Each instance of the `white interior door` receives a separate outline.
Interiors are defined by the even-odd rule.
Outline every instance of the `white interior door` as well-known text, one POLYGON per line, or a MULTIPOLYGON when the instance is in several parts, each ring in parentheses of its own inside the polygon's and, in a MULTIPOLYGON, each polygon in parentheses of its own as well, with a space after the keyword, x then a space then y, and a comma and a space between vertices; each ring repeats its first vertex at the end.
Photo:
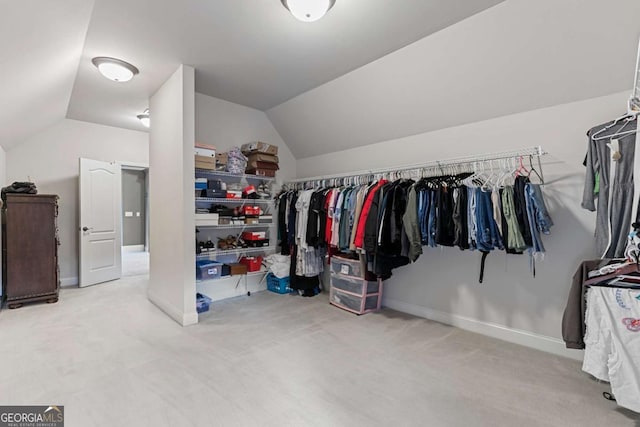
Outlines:
POLYGON ((80 165, 80 272, 79 286, 84 287, 120 278, 122 273, 121 248, 121 169, 119 164, 80 158, 80 165))

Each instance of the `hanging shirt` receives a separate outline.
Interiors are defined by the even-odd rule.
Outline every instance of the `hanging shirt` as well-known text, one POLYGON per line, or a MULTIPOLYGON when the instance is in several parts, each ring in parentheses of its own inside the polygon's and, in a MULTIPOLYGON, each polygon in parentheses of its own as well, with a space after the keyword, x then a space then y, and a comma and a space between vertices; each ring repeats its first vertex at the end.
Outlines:
POLYGON ((355 239, 354 243, 357 249, 362 249, 364 246, 364 239, 366 223, 377 188, 378 189, 388 182, 384 179, 376 183, 369 192, 364 203, 360 217, 358 225, 355 239))
MULTIPOLYGON (((623 257, 634 213, 633 201, 634 195, 634 167, 635 145, 636 136, 633 134, 618 138, 621 158, 615 162, 611 162, 611 149, 607 146, 608 140, 595 141, 592 136, 610 124, 606 123, 595 127, 589 130, 588 135, 589 139, 587 153, 585 184, 583 192, 582 208, 592 211, 596 210, 595 199, 598 198, 595 237, 596 249, 601 256, 609 258, 623 257), (600 178, 599 192, 595 195, 594 188, 598 174, 600 178)), ((623 119, 620 123, 600 133, 596 137, 613 134, 625 124, 624 130, 634 130, 637 126, 637 120, 630 124, 623 119)))
POLYGON ((355 243, 355 239, 357 228, 362 210, 362 206, 364 202, 364 197, 366 193, 366 186, 361 186, 357 193, 355 211, 354 215, 353 220, 350 238, 350 244, 349 249, 354 252, 356 249, 355 243))
POLYGON ((334 247, 339 247, 341 213, 342 213, 342 206, 344 199, 345 194, 344 190, 340 190, 337 199, 333 213, 332 236, 330 244, 334 247))
POLYGON ((409 190, 407 200, 407 205, 405 213, 403 216, 403 224, 404 230, 409 242, 408 258, 414 263, 422 253, 421 236, 418 221, 418 206, 417 202, 418 196, 415 183, 409 190))
POLYGON ((326 206, 327 214, 326 225, 326 229, 325 240, 327 245, 331 245, 333 225, 333 221, 335 210, 335 205, 337 200, 338 190, 334 188, 327 197, 326 206))
POLYGON ((476 208, 476 195, 475 188, 469 187, 467 188, 468 194, 468 204, 467 208, 468 210, 467 214, 468 224, 468 240, 470 250, 476 249, 477 233, 476 208))
POLYGON ((496 223, 499 231, 502 236, 502 222, 501 203, 501 199, 498 188, 494 188, 491 195, 491 199, 493 207, 493 216, 496 223))
POLYGON ((527 248, 527 246, 523 238, 516 218, 513 187, 507 186, 503 189, 502 196, 502 208, 508 229, 507 248, 517 251, 521 251, 527 248))

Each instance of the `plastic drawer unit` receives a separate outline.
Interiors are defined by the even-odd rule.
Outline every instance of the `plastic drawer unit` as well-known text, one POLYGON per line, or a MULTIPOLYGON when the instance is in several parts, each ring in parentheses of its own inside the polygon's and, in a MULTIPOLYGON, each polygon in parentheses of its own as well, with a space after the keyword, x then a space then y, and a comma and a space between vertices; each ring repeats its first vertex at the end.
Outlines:
POLYGON ((380 293, 380 285, 378 281, 370 281, 360 278, 354 278, 333 273, 331 276, 331 287, 334 289, 350 293, 361 296, 380 293))
POLYGON ((381 305, 381 294, 378 294, 366 296, 359 296, 339 291, 339 290, 332 288, 330 294, 330 303, 335 306, 356 314, 363 314, 374 311, 379 310, 381 305))
POLYGON ((339 274, 332 272, 331 277, 330 302, 333 305, 356 314, 363 314, 380 309, 382 297, 382 280, 369 281, 363 278, 356 278, 339 274))
POLYGON ((331 274, 335 273, 348 276, 359 278, 365 277, 366 270, 364 264, 361 260, 357 259, 351 259, 337 256, 333 256, 330 261, 331 267, 331 274))

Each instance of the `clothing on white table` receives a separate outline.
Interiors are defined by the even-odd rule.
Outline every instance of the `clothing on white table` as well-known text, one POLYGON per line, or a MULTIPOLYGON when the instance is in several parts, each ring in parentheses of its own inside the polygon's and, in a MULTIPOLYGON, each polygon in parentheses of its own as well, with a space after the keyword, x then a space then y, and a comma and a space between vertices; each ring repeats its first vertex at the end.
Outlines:
POLYGON ((585 351, 583 370, 601 380, 610 382, 612 392, 618 404, 639 413, 640 410, 640 291, 629 289, 609 287, 591 287, 587 295, 587 311, 586 316, 585 351))

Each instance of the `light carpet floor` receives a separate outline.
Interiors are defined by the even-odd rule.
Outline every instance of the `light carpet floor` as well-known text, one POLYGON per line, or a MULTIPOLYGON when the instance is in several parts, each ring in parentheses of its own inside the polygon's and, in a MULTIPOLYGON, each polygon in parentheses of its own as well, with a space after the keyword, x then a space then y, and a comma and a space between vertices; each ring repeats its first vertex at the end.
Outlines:
POLYGON ((134 252, 130 252, 122 251, 122 277, 145 275, 149 275, 149 252, 140 251, 134 252))
POLYGON ((0 404, 65 404, 66 426, 442 426, 632 426, 638 423, 636 415, 600 397, 607 388, 582 373, 578 362, 562 358, 389 310, 358 317, 328 305, 326 295, 308 298, 264 292, 214 304, 198 325, 182 329, 146 300, 147 276, 138 276, 84 289, 64 289, 58 304, 38 304, 0 312, 0 404))

